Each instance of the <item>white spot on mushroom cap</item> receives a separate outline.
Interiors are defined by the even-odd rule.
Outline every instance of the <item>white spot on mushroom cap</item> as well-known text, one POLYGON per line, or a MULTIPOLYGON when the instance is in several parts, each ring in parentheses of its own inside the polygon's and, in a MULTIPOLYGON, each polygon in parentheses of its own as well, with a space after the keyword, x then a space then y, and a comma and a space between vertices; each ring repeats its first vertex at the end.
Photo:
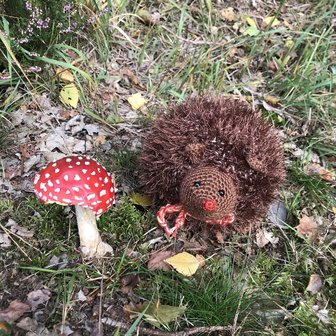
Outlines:
POLYGON ((67 162, 71 162, 72 160, 72 158, 68 157, 68 159, 67 157, 65 161, 67 162))
POLYGON ((47 172, 45 175, 45 178, 49 178, 50 176, 49 172, 48 174, 47 172))
POLYGON ((109 179, 110 178, 106 177, 104 179, 104 183, 108 183, 109 179))
POLYGON ((107 191, 104 189, 100 191, 99 196, 101 197, 107 194, 107 191))
POLYGON ((45 190, 43 191, 47 191, 46 183, 41 182, 40 185, 40 189, 45 190))
POLYGON ((53 187, 53 184, 51 180, 48 180, 47 184, 49 185, 47 186, 53 187))
POLYGON ((39 174, 36 174, 34 178, 34 182, 32 183, 37 184, 38 180, 39 182, 40 176, 39 174))
POLYGON ((92 193, 94 194, 90 194, 87 196, 87 200, 88 200, 92 199, 96 197, 96 194, 92 193))
POLYGON ((72 190, 76 191, 77 192, 81 191, 80 190, 78 187, 74 186, 73 188, 72 186, 72 190))
POLYGON ((63 175, 65 176, 63 177, 65 181, 68 181, 69 180, 69 176, 66 174, 67 175, 63 175))
POLYGON ((89 161, 85 161, 84 164, 85 165, 90 165, 90 162, 89 161))
POLYGON ((60 171, 59 167, 58 169, 57 167, 55 170, 55 173, 59 173, 60 171))
POLYGON ((84 186, 87 190, 91 190, 91 188, 88 184, 84 184, 84 186))
POLYGON ((56 179, 58 180, 55 180, 56 184, 60 184, 60 180, 56 179))
POLYGON ((77 160, 76 165, 80 165, 81 163, 82 162, 78 161, 77 160))
POLYGON ((57 163, 55 161, 52 165, 52 167, 56 167, 57 165, 57 163))
POLYGON ((86 169, 82 169, 82 171, 85 175, 86 174, 88 170, 86 169))
POLYGON ((75 181, 80 181, 81 179, 81 178, 77 173, 74 178, 75 181))
POLYGON ((57 193, 59 193, 61 189, 59 188, 57 188, 53 190, 57 193))
POLYGON ((73 202, 69 199, 66 199, 64 198, 63 197, 62 202, 66 203, 70 203, 73 202))

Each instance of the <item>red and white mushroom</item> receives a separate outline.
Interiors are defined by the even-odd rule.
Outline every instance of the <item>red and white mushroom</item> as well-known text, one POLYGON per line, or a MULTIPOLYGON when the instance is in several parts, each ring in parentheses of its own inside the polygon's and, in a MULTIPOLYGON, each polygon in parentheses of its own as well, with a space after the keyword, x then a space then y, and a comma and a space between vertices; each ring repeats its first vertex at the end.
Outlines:
POLYGON ((96 223, 96 219, 110 207, 115 201, 115 190, 113 177, 104 169, 104 167, 92 159, 84 156, 69 156, 50 163, 34 176, 34 190, 38 197, 45 203, 56 203, 62 205, 75 205, 78 229, 80 240, 80 247, 83 254, 90 257, 96 256, 98 257, 102 256, 108 252, 112 252, 112 248, 109 244, 102 242, 96 223))

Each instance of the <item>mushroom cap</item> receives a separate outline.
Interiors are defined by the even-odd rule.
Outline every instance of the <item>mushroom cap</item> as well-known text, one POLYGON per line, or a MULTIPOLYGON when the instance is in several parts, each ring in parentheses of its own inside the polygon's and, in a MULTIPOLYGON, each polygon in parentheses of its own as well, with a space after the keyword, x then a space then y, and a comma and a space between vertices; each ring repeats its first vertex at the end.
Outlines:
POLYGON ((202 221, 208 221, 220 219, 227 215, 232 214, 235 210, 237 203, 237 194, 234 182, 230 175, 221 171, 215 167, 198 167, 193 169, 186 175, 181 184, 180 193, 180 200, 190 216, 202 221))
POLYGON ((97 215, 104 213, 115 201, 115 190, 113 177, 106 171, 104 167, 91 158, 80 156, 68 156, 50 163, 34 176, 34 190, 40 200, 46 203, 56 203, 62 205, 76 205, 88 208, 97 215))

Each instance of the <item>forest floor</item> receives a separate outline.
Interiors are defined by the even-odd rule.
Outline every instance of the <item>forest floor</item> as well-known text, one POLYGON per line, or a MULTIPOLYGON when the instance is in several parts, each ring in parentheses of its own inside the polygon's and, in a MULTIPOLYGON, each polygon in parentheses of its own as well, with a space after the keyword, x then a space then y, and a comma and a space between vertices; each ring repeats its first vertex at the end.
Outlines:
MULTIPOLYGON (((6 15, 0 23, 0 273, 0 335, 260 335, 336 335, 336 216, 335 167, 336 163, 335 38, 335 20, 336 2, 331 0, 313 1, 212 1, 106 1, 75 1, 72 6, 84 17, 90 13, 90 28, 73 34, 70 39, 52 45, 41 55, 17 53, 13 43, 16 32, 6 15), (176 239, 168 239, 154 218, 158 207, 138 191, 137 160, 145 134, 158 113, 190 96, 204 91, 213 94, 230 94, 241 97, 258 109, 279 130, 284 143, 287 177, 278 200, 273 204, 261 227, 247 235, 186 228, 181 230, 176 239), (118 190, 116 205, 100 217, 98 224, 104 241, 113 246, 114 254, 98 259, 83 258, 80 252, 74 209, 53 204, 42 204, 33 193, 33 177, 46 163, 70 154, 87 155, 94 158, 115 175, 118 190), (182 252, 187 252, 201 260, 195 274, 187 277, 163 261, 182 252), (136 107, 130 98, 136 99, 136 107)), ((73 15, 74 11, 63 10, 62 15, 73 15)))

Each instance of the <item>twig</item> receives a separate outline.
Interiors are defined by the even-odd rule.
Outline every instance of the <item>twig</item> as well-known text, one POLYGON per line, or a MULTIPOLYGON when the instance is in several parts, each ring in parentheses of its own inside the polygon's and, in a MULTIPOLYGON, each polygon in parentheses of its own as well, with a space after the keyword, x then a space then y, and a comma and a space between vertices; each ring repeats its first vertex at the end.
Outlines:
MULTIPOLYGON (((232 331, 232 326, 211 326, 207 327, 195 327, 187 329, 183 331, 173 332, 168 332, 157 330, 152 329, 144 327, 137 327, 137 331, 139 335, 143 335, 166 336, 187 336, 202 333, 210 333, 218 331, 232 331)), ((103 318, 101 323, 114 327, 118 327, 124 329, 129 329, 132 325, 118 321, 113 320, 110 318, 103 318)))

